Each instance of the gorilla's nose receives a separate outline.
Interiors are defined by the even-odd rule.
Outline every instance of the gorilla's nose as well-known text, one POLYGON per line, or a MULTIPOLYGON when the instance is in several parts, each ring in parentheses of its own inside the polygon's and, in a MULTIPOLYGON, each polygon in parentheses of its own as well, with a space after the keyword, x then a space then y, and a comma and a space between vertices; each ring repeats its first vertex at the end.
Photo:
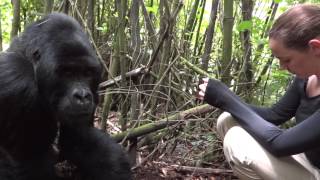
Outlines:
POLYGON ((75 104, 79 106, 86 107, 91 104, 92 100, 92 94, 89 90, 85 89, 75 89, 72 94, 73 98, 75 104))

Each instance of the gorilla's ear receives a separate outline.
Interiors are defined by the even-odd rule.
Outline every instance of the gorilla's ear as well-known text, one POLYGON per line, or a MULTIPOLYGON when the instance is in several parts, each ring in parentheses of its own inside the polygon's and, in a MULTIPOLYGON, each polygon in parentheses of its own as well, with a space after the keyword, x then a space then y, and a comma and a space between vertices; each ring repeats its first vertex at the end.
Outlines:
POLYGON ((34 62, 38 62, 39 60, 41 55, 40 54, 39 49, 34 49, 32 52, 32 58, 34 62))

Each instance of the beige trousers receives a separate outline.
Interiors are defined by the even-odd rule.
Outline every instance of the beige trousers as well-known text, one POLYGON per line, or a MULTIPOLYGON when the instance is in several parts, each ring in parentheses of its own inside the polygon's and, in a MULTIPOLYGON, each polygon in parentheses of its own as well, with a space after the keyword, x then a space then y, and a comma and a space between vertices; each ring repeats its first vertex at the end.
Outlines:
POLYGON ((243 180, 255 180, 259 179, 270 180, 320 180, 320 175, 319 170, 311 164, 303 153, 287 157, 283 157, 279 158, 272 155, 268 152, 250 135, 241 127, 229 113, 225 112, 219 116, 217 123, 217 130, 219 135, 223 140, 223 147, 226 158, 236 176, 243 180))

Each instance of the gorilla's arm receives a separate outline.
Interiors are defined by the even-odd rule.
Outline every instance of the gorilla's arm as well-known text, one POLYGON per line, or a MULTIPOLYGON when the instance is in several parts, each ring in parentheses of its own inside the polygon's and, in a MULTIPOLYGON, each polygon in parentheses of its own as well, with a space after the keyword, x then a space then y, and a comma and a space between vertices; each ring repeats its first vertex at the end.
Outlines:
POLYGON ((307 119, 294 127, 287 130, 281 129, 265 120, 244 103, 240 98, 230 91, 228 87, 221 82, 210 78, 206 91, 204 99, 211 105, 222 109, 232 114, 243 128, 249 132, 262 146, 275 156, 286 156, 296 154, 318 147, 318 143, 320 136, 320 124, 319 122, 320 112, 315 113, 307 119))
POLYGON ((102 180, 106 179, 113 180, 131 180, 131 175, 129 162, 125 154, 121 148, 121 146, 114 142, 111 137, 99 130, 93 127, 84 126, 82 127, 74 127, 62 125, 60 135, 60 139, 59 146, 60 144, 61 153, 64 158, 69 160, 77 166, 78 170, 85 180, 102 180))
POLYGON ((17 162, 13 160, 10 154, 4 150, 5 149, 0 148, 0 179, 3 180, 25 180, 25 177, 22 176, 21 169, 18 165, 17 162))

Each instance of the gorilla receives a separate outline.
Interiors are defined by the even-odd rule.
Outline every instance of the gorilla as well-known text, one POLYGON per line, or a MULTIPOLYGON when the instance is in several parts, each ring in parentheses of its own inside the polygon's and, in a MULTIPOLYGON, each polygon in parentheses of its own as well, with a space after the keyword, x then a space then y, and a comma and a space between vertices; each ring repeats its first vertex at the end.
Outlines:
POLYGON ((61 178, 56 175, 54 166, 57 161, 57 152, 53 150, 52 144, 58 137, 59 159, 63 158, 76 166, 76 171, 83 180, 124 180, 131 179, 130 165, 126 155, 120 146, 113 141, 108 135, 93 127, 94 112, 98 102, 98 96, 97 91, 102 71, 102 67, 86 35, 79 24, 72 18, 62 13, 53 13, 28 26, 23 33, 12 41, 8 50, 0 54, 0 180, 56 180, 61 178))

